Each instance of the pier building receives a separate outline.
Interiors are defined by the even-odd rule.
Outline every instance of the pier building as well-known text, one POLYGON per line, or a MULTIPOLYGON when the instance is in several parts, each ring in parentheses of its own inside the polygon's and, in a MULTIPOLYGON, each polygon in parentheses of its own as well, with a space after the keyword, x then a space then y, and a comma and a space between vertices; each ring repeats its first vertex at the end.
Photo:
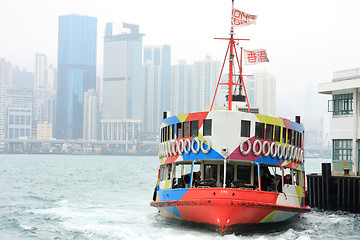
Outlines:
POLYGON ((321 94, 331 95, 332 99, 328 101, 328 111, 332 113, 332 173, 335 175, 347 174, 352 175, 359 175, 359 165, 360 147, 359 143, 360 135, 360 118, 359 114, 360 88, 360 68, 356 68, 352 69, 344 70, 334 72, 332 82, 318 84, 318 92, 321 94))

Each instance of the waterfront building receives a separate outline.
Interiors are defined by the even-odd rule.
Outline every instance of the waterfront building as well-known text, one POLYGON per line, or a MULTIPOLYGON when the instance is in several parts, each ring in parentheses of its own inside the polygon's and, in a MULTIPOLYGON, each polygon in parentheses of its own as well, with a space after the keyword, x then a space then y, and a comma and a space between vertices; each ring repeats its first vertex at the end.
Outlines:
MULTIPOLYGON (((204 111, 205 109, 209 109, 219 76, 221 65, 219 61, 212 61, 210 56, 206 56, 205 60, 201 61, 197 61, 192 65, 187 65, 186 61, 182 60, 176 65, 172 66, 171 79, 172 86, 171 89, 171 114, 174 115, 190 112, 204 111)), ((220 98, 216 98, 215 104, 218 105, 221 100, 220 98)))
POLYGON ((43 87, 47 85, 47 58, 45 54, 37 53, 35 55, 35 88, 39 87, 43 87))
MULTIPOLYGON (((5 77, 0 75, 0 139, 5 139, 6 135, 6 82, 5 77)), ((1 144, 0 149, 0 151, 3 147, 1 144)))
POLYGON ((186 60, 179 60, 178 64, 171 66, 171 89, 170 108, 171 114, 175 115, 190 112, 190 88, 193 78, 193 66, 186 64, 186 60))
POLYGON ((51 124, 54 124, 55 120, 55 105, 56 93, 53 89, 43 86, 41 88, 41 86, 34 89, 34 94, 33 113, 33 117, 32 115, 33 122, 41 122, 45 121, 51 124))
POLYGON ((84 102, 83 131, 83 135, 85 140, 97 140, 97 138, 99 130, 99 97, 97 93, 96 93, 94 89, 89 89, 88 91, 84 93, 84 102))
POLYGON ((103 82, 103 108, 102 119, 135 119, 142 120, 144 117, 143 110, 144 102, 144 85, 142 81, 142 38, 144 34, 139 33, 139 26, 131 24, 123 23, 123 28, 116 24, 107 22, 104 40, 104 59, 103 82), (125 31, 124 34, 119 32, 125 31))
POLYGON ((6 90, 6 100, 7 104, 12 105, 21 106, 25 106, 32 105, 33 101, 33 89, 26 88, 22 87, 23 88, 11 87, 7 87, 6 90))
POLYGON ((143 132, 148 135, 157 135, 159 131, 159 124, 161 120, 162 112, 170 110, 170 103, 169 99, 171 99, 170 95, 171 87, 170 78, 171 64, 170 60, 171 56, 169 45, 163 45, 159 46, 144 46, 144 59, 143 72, 144 86, 146 90, 144 93, 145 102, 144 100, 144 119, 146 119, 143 124, 143 132))
POLYGON ((32 137, 38 140, 52 139, 53 138, 52 133, 53 132, 52 129, 53 129, 52 124, 49 123, 45 121, 41 122, 37 122, 33 123, 32 132, 32 137))
MULTIPOLYGON (((101 119, 101 140, 122 141, 130 142, 135 143, 140 143, 141 140, 139 139, 141 130, 141 120, 125 119, 101 119)), ((128 144, 122 146, 122 151, 128 151, 128 144)), ((140 149, 135 149, 135 145, 132 150, 138 150, 140 149)))
POLYGON ((4 58, 0 58, 0 76, 4 77, 4 80, 7 86, 12 86, 12 65, 11 63, 6 61, 4 58))
POLYGON ((259 113, 265 115, 269 115, 276 116, 276 80, 274 76, 265 70, 266 71, 257 72, 252 76, 245 78, 245 85, 249 99, 249 103, 251 107, 259 108, 259 113))
POLYGON ((57 85, 57 68, 51 64, 50 64, 47 69, 47 86, 51 89, 55 91, 56 91, 57 85))
POLYGON ((204 61, 195 61, 193 68, 193 77, 194 81, 191 82, 190 93, 189 91, 190 97, 190 107, 189 112, 196 112, 203 111, 208 106, 210 106, 213 98, 218 80, 220 75, 221 65, 219 61, 213 61, 210 56, 206 56, 204 61))
POLYGON ((77 15, 69 15, 59 16, 58 39, 57 95, 56 114, 56 124, 55 137, 59 139, 75 139, 83 137, 83 108, 84 92, 91 88, 95 89, 96 85, 96 68, 97 34, 97 18, 77 15))
POLYGON ((359 110, 360 96, 360 68, 356 68, 352 69, 339 71, 334 72, 332 82, 318 84, 318 92, 321 94, 325 94, 331 96, 331 100, 328 101, 328 111, 332 113, 332 167, 333 174, 340 174, 349 173, 352 175, 357 175, 359 174, 360 138, 360 114, 359 110))
POLYGON ((8 104, 7 107, 7 131, 6 129, 8 139, 14 139, 31 137, 32 135, 31 131, 32 129, 32 106, 31 101, 29 104, 25 105, 8 104))

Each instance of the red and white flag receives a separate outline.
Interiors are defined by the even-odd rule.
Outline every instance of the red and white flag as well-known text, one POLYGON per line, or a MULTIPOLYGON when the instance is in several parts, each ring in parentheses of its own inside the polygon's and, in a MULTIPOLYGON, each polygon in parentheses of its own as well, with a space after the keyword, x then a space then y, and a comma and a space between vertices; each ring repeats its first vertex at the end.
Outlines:
POLYGON ((238 10, 234 8, 232 11, 232 16, 231 21, 232 27, 242 27, 247 26, 251 24, 255 24, 255 23, 257 16, 255 15, 251 15, 244 12, 238 10))
POLYGON ((269 62, 269 59, 268 61, 266 50, 262 49, 258 49, 254 50, 244 50, 245 58, 245 64, 247 65, 251 65, 264 62, 269 62))

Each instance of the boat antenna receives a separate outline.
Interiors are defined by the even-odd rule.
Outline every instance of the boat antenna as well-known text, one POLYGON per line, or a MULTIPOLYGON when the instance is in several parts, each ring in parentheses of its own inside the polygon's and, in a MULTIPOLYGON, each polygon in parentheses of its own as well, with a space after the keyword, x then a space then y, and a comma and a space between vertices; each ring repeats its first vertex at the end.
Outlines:
MULTIPOLYGON (((213 39, 224 40, 229 40, 229 42, 228 46, 222 66, 219 78, 210 109, 211 112, 213 107, 213 106, 219 85, 228 85, 228 110, 230 111, 232 110, 233 92, 233 86, 239 86, 241 93, 241 88, 245 89, 244 90, 245 96, 247 102, 248 112, 250 113, 251 112, 250 107, 247 96, 245 86, 243 79, 242 70, 242 60, 240 64, 235 45, 235 41, 246 40, 251 40, 249 39, 240 39, 234 38, 235 33, 234 32, 233 25, 231 25, 230 31, 229 36, 230 34, 230 38, 215 38, 213 39), (222 74, 229 50, 230 50, 229 59, 229 78, 228 82, 219 83, 221 79, 222 75, 222 74), (239 68, 239 82, 234 82, 233 80, 235 73, 234 75, 235 60, 236 60, 238 68, 239 68)), ((234 7, 234 0, 232 0, 232 13, 233 15, 234 7)), ((241 50, 241 56, 242 54, 242 48, 241 50)))

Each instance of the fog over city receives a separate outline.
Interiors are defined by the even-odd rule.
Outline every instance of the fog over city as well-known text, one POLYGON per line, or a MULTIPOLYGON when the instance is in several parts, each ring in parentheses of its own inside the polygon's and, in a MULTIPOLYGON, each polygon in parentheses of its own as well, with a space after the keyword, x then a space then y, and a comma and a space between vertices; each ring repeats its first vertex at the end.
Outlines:
MULTIPOLYGON (((47 54, 49 62, 56 64, 57 58, 57 44, 58 16, 73 13, 97 17, 98 21, 98 45, 97 68, 98 75, 102 75, 103 36, 106 22, 125 22, 140 25, 140 32, 145 34, 143 41, 143 45, 160 44, 170 44, 172 49, 172 64, 176 64, 179 59, 185 59, 189 62, 203 59, 207 53, 214 59, 222 60, 227 45, 225 41, 213 40, 214 37, 227 37, 230 25, 231 1, 219 0, 175 1, 157 0, 121 1, 69 0, 58 1, 38 0, 34 1, 20 0, 3 0, 0 12, 1 31, 0 44, 0 50, 1 56, 14 64, 34 72, 34 55, 36 51, 47 54)), ((290 1, 243 0, 235 2, 235 7, 245 12, 258 16, 257 25, 236 29, 236 37, 245 38, 250 38, 251 42, 243 42, 243 46, 250 49, 263 48, 268 51, 270 63, 255 67, 250 67, 244 71, 252 72, 257 68, 266 68, 275 75, 277 82, 278 95, 283 95, 295 88, 304 88, 309 80, 315 83, 331 81, 333 71, 357 67, 359 63, 357 54, 360 50, 360 18, 357 1, 290 1)))
MULTIPOLYGON (((223 61, 228 42, 213 38, 229 36, 231 13, 231 0, 167 1, 163 0, 115 1, 111 0, 97 1, 93 0, 59 1, 38 0, 34 1, 18 0, 4 0, 0 9, 1 36, 0 41, 0 57, 11 63, 13 67, 18 66, 20 70, 25 69, 33 74, 35 70, 35 53, 46 54, 48 64, 52 64, 56 69, 58 57, 58 43, 59 15, 77 14, 97 18, 97 40, 96 75, 104 78, 104 46, 105 24, 111 22, 126 23, 138 25, 140 34, 144 34, 142 41, 142 46, 155 45, 171 45, 171 65, 177 65, 183 59, 189 64, 204 60, 208 54, 212 61, 223 61)), ((317 94, 317 83, 330 82, 334 71, 359 67, 358 53, 360 52, 360 18, 357 1, 295 1, 237 0, 234 7, 249 14, 257 15, 256 24, 235 29, 235 38, 250 38, 252 41, 242 41, 238 44, 246 49, 266 49, 270 62, 251 66, 245 66, 244 73, 249 74, 265 70, 276 78, 276 106, 277 114, 293 119, 293 115, 301 115, 313 124, 319 124, 323 116, 327 111, 327 97, 317 94)))

